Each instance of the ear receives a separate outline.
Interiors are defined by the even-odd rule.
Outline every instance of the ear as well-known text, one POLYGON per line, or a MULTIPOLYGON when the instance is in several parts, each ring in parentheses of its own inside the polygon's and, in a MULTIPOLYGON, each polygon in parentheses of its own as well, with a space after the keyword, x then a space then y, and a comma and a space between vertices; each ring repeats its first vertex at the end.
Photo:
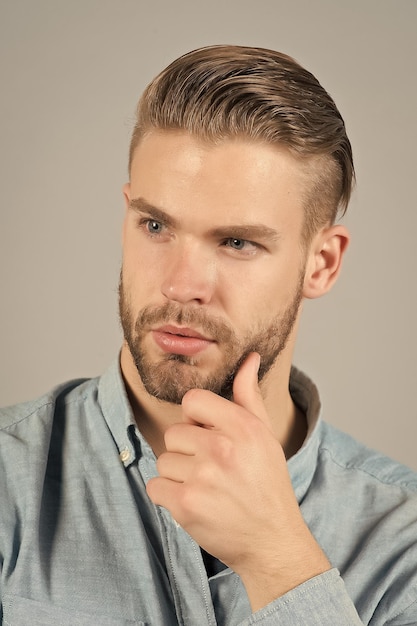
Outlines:
POLYGON ((350 239, 349 233, 345 226, 341 225, 332 225, 321 230, 313 239, 311 243, 306 266, 306 272, 304 282, 304 297, 311 299, 322 296, 330 290, 338 278, 342 264, 342 260, 350 239))
POLYGON ((125 239, 126 221, 127 212, 130 202, 131 196, 131 192, 130 183, 126 183, 125 185, 124 183, 122 190, 124 198, 125 208, 125 217, 123 222, 122 237, 122 246, 123 244, 125 239))
POLYGON ((125 208, 127 209, 129 205, 131 198, 131 190, 130 183, 125 183, 123 186, 122 190, 124 198, 125 204, 125 208))

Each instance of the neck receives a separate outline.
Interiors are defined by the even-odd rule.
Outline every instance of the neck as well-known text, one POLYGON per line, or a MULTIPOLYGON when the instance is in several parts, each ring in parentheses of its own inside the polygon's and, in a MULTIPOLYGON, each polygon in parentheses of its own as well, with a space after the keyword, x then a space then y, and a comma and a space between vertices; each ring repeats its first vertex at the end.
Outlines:
POLYGON ((275 436, 283 448, 287 460, 296 453, 302 445, 305 439, 307 432, 307 424, 306 417, 299 407, 294 403, 289 390, 289 381, 291 369, 291 361, 288 359, 286 364, 281 357, 274 365, 265 377, 260 386, 266 409, 272 423, 275 436))
MULTIPOLYGON (((128 348, 124 345, 121 352, 121 368, 128 396, 137 426, 157 456, 165 451, 164 436, 167 429, 172 425, 182 421, 182 411, 181 406, 162 401, 150 395, 144 388, 128 348)), ((281 358, 267 374, 261 384, 261 390, 267 410, 272 422, 275 436, 282 446, 287 459, 294 455, 301 446, 306 436, 307 428, 305 417, 294 403, 289 392, 289 379, 291 362, 286 367, 281 358)))

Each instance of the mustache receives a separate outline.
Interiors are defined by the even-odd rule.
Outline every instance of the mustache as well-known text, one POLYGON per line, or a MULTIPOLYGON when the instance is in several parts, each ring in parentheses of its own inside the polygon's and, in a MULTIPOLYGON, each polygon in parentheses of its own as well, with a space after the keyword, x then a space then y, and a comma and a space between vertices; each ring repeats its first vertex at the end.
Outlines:
POLYGON ((163 305, 157 307, 147 306, 139 313, 135 323, 135 330, 139 335, 148 328, 156 324, 173 323, 179 326, 187 326, 202 330, 207 335, 215 341, 226 342, 234 341, 235 337, 233 329, 229 326, 220 318, 207 314, 204 310, 193 307, 183 307, 174 303, 168 302, 163 305))

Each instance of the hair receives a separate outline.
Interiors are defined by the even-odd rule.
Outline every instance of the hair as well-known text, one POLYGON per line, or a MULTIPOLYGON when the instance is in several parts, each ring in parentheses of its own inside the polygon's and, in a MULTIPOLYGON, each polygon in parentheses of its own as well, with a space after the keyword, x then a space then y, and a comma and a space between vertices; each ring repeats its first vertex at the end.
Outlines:
POLYGON ((333 222, 346 211, 355 178, 351 145, 346 133, 344 121, 333 100, 312 74, 286 54, 262 48, 218 45, 198 49, 181 56, 160 73, 146 88, 137 106, 136 121, 130 144, 129 165, 130 170, 135 149, 142 138, 154 130, 180 130, 188 132, 202 140, 216 143, 229 138, 243 138, 265 143, 286 149, 305 166, 305 216, 304 239, 309 239, 320 227, 333 222))

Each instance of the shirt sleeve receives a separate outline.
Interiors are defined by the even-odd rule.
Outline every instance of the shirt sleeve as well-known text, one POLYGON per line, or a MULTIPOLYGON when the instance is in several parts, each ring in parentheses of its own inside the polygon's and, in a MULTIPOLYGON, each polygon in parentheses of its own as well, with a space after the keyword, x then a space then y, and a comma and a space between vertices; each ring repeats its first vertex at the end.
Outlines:
POLYGON ((239 626, 249 626, 253 625, 264 626, 294 626, 298 624, 306 624, 313 626, 362 626, 362 623, 352 601, 348 595, 343 581, 337 569, 334 568, 307 581, 256 612, 243 622, 239 626))

